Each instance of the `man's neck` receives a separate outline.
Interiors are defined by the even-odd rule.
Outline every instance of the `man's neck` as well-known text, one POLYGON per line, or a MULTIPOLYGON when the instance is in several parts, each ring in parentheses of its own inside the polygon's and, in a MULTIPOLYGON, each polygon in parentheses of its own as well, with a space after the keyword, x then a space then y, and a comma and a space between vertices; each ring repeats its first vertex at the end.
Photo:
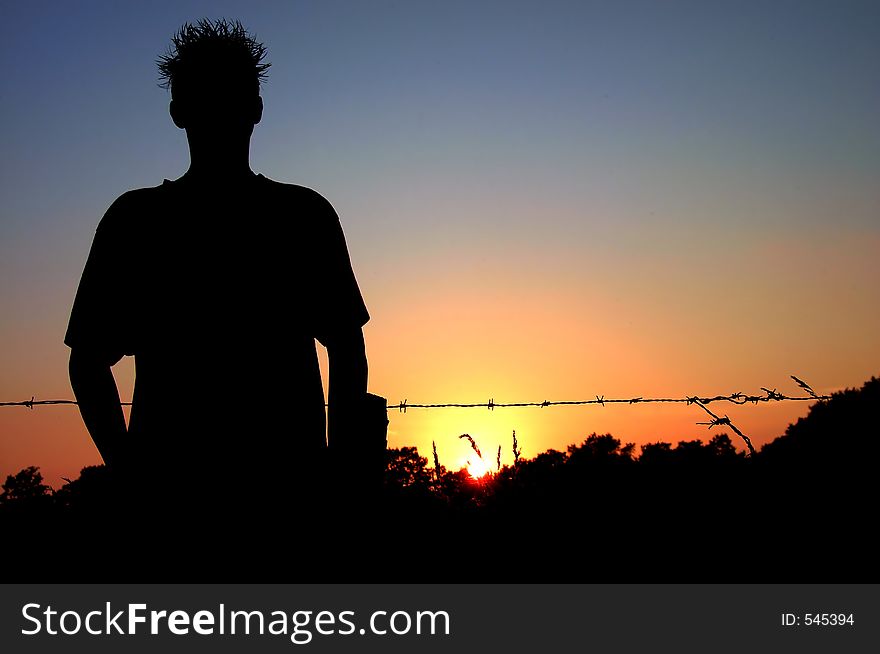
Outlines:
POLYGON ((234 165, 224 164, 219 166, 217 163, 205 164, 199 164, 194 160, 185 174, 182 179, 201 183, 222 184, 234 183, 247 180, 252 178, 256 175, 251 169, 247 161, 234 165))
POLYGON ((250 133, 238 135, 227 135, 220 144, 214 139, 205 140, 204 136, 200 137, 187 132, 191 162, 184 178, 205 183, 220 184, 234 183, 254 177, 249 162, 250 133))

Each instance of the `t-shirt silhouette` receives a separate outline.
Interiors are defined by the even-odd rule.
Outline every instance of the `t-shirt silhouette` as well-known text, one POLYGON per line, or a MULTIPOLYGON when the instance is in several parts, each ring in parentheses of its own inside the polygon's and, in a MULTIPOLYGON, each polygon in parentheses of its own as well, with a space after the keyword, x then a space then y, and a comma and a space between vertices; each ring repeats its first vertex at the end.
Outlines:
POLYGON ((213 188, 185 178, 125 193, 114 202, 100 221, 75 299, 65 339, 67 346, 135 356, 136 379, 128 431, 136 456, 163 468, 175 466, 217 474, 236 474, 250 466, 261 466, 271 475, 291 464, 307 464, 326 445, 324 398, 315 344, 336 330, 362 327, 370 318, 354 276, 339 219, 331 204, 313 189, 271 181, 259 173, 237 183, 213 188))

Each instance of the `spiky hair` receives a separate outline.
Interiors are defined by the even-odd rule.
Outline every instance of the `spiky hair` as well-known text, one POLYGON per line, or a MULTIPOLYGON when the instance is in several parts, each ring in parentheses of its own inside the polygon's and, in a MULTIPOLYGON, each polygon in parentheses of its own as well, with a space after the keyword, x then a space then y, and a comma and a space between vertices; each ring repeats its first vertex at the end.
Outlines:
POLYGON ((175 82, 188 75, 193 69, 212 62, 230 63, 240 72, 253 75, 257 86, 267 78, 267 69, 272 65, 263 62, 267 52, 265 46, 249 34, 238 20, 232 21, 223 18, 213 21, 202 19, 194 24, 187 22, 172 36, 172 44, 167 54, 159 56, 156 61, 160 76, 160 87, 170 89, 174 86, 175 82))

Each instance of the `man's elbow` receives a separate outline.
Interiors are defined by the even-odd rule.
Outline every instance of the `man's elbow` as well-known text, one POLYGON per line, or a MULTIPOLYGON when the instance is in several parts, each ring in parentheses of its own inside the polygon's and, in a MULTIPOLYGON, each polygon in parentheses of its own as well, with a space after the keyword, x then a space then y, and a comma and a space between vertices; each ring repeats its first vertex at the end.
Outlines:
POLYGON ((346 358, 366 358, 365 343, 362 328, 359 327, 355 329, 345 330, 327 335, 324 340, 328 351, 331 357, 335 354, 344 356, 346 358))
POLYGON ((92 375, 96 371, 109 369, 122 358, 122 355, 117 355, 111 352, 88 348, 76 347, 71 348, 68 368, 71 379, 92 375))

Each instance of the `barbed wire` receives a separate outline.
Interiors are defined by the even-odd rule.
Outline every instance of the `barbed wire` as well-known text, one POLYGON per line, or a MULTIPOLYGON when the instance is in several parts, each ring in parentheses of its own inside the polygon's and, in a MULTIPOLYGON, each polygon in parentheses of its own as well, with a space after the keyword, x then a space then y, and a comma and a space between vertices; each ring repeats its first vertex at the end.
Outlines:
MULTIPOLYGON (((706 405, 716 402, 726 402, 736 405, 754 404, 785 401, 819 401, 831 399, 829 395, 819 395, 805 382, 793 375, 789 376, 803 390, 807 392, 807 396, 789 396, 772 389, 761 387, 764 395, 749 395, 738 391, 727 395, 703 396, 698 395, 679 397, 655 397, 605 398, 603 394, 588 400, 545 400, 538 402, 495 402, 494 397, 485 402, 463 403, 408 403, 407 399, 400 400, 397 405, 388 405, 386 410, 396 410, 401 413, 406 413, 408 409, 475 408, 486 408, 491 411, 497 408, 512 408, 589 405, 624 404, 673 403, 696 404, 713 419, 709 422, 698 422, 699 425, 707 425, 709 429, 718 426, 727 426, 741 437, 752 456, 755 452, 751 439, 732 423, 728 415, 720 416, 710 410, 706 405)), ((0 402, 0 407, 20 406, 32 409, 36 406, 67 405, 79 405, 75 400, 61 399, 38 400, 33 395, 30 400, 7 402, 0 402)), ((121 406, 131 406, 132 402, 121 402, 121 406)))
MULTIPOLYGON (((738 392, 727 395, 703 396, 698 395, 681 397, 655 397, 607 398, 597 395, 595 399, 583 400, 561 400, 555 401, 547 400, 532 402, 496 402, 492 397, 486 402, 460 403, 409 403, 407 399, 401 400, 396 404, 387 406, 387 410, 397 410, 402 413, 406 413, 408 409, 469 408, 485 408, 492 410, 499 408, 548 407, 552 406, 597 404, 603 406, 607 404, 668 403, 678 403, 706 405, 715 402, 727 402, 738 405, 783 401, 813 401, 831 399, 828 395, 789 396, 763 387, 764 395, 748 395, 738 392)), ((38 406, 61 405, 78 406, 77 400, 59 399, 37 400, 33 395, 30 400, 7 402, 0 402, 0 407, 20 406, 31 409, 38 406)), ((132 402, 121 402, 121 406, 131 406, 132 402)))
POLYGON ((460 408, 487 408, 491 410, 498 408, 531 407, 542 407, 569 405, 609 404, 666 403, 705 404, 722 401, 740 405, 751 403, 755 404, 773 401, 813 401, 830 399, 830 396, 789 396, 779 393, 775 390, 765 390, 766 394, 761 396, 738 393, 708 397, 702 396, 687 396, 680 398, 653 398, 649 397, 617 398, 606 398, 600 395, 591 400, 554 401, 546 400, 538 402, 514 402, 502 403, 491 399, 487 402, 463 403, 424 404, 410 403, 406 400, 401 400, 398 404, 387 406, 388 410, 398 410, 404 414, 409 409, 460 408))
POLYGON ((716 426, 727 425, 743 439, 749 451, 750 455, 755 455, 756 453, 750 438, 741 431, 732 423, 727 415, 720 417, 707 408, 706 406, 697 400, 694 403, 710 415, 714 419, 710 422, 699 422, 696 424, 707 425, 709 429, 716 426))
MULTIPOLYGON (((0 402, 0 406, 21 406, 31 409, 35 406, 56 405, 78 405, 78 401, 63 399, 41 400, 36 400, 34 395, 30 400, 11 402, 0 402)), ((121 402, 121 405, 131 406, 131 402, 121 402)))

